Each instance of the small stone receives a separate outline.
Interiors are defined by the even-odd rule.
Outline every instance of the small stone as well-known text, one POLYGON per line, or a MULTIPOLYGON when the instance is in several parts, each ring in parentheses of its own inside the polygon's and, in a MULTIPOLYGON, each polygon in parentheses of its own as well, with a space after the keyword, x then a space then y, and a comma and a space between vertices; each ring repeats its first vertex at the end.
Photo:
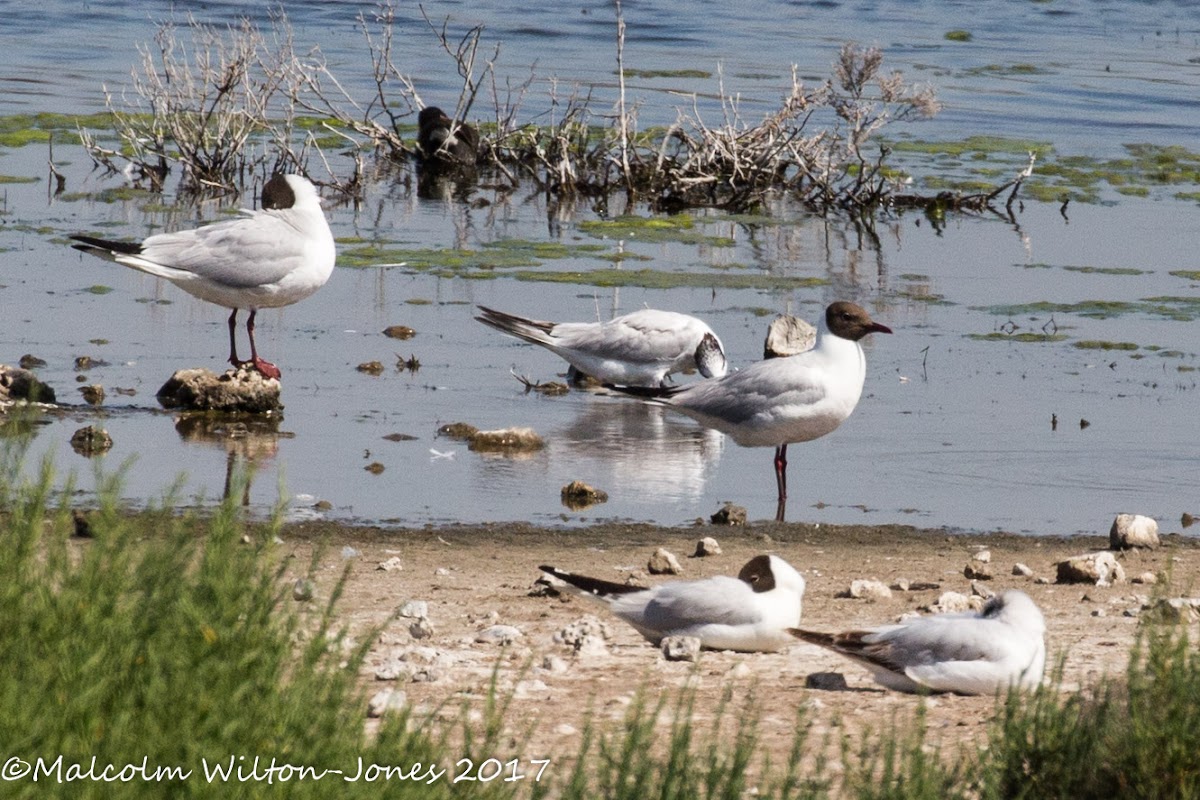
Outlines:
POLYGON ((385 466, 379 462, 373 462, 364 467, 364 470, 369 472, 374 475, 382 474, 385 470, 385 466))
POLYGON ((47 366, 47 361, 31 354, 26 354, 21 356, 18 362, 19 367, 24 370, 30 370, 47 366))
POLYGON ((948 591, 941 594, 935 604, 930 606, 930 610, 936 613, 957 613, 967 611, 971 609, 971 602, 968 596, 958 592, 952 591, 948 591))
POLYGON ((302 602, 306 602, 312 600, 315 595, 315 584, 311 579, 305 578, 299 578, 294 583, 292 596, 295 601, 302 602))
POLYGON ((373 361, 363 362, 356 366, 356 370, 365 374, 376 376, 381 375, 384 370, 383 364, 379 361, 371 360, 373 361))
POLYGON ((991 551, 987 549, 981 549, 971 556, 971 560, 979 563, 986 564, 991 562, 991 551))
POLYGON ((764 359, 795 355, 811 349, 815 341, 816 333, 815 327, 806 321, 787 314, 779 316, 770 323, 764 345, 764 359))
POLYGON ((1056 563, 1057 583, 1091 583, 1101 587, 1125 582, 1125 574, 1123 568, 1110 551, 1079 555, 1056 563))
POLYGON ((1161 598, 1143 603, 1142 610, 1158 621, 1170 623, 1183 623, 1192 624, 1200 620, 1200 598, 1180 598, 1161 598))
POLYGON ((963 572, 964 576, 970 580, 991 580, 993 576, 990 570, 983 563, 968 563, 964 568, 963 572))
POLYGON ((731 502, 726 502, 723 507, 713 514, 710 518, 711 523, 715 525, 740 526, 745 526, 747 523, 747 510, 743 507, 736 505, 731 502))
POLYGON ((411 674, 407 666, 397 660, 392 660, 378 667, 375 672, 374 676, 376 681, 392 681, 409 680, 411 674))
POLYGON ((420 600, 409 600, 402 605, 398 611, 400 617, 413 619, 428 618, 428 605, 426 601, 420 600))
POLYGON ((1142 515, 1126 514, 1118 514, 1114 520, 1110 529, 1110 549, 1155 548, 1160 544, 1157 522, 1153 519, 1142 515))
POLYGON ((554 733, 560 737, 572 736, 578 733, 578 730, 573 726, 567 723, 562 723, 554 728, 554 733))
POLYGON ((77 453, 83 456, 88 457, 99 455, 109 450, 113 445, 113 440, 105 429, 89 425, 75 431, 70 440, 71 447, 77 453))
POLYGON ((402 571, 403 567, 401 559, 397 556, 394 556, 384 561, 379 563, 377 567, 377 571, 384 571, 388 572, 395 571, 402 571))
POLYGON ((415 619, 408 627, 410 635, 413 639, 420 640, 432 637, 434 633, 432 624, 427 617, 422 617, 415 619))
POLYGON ((403 710, 407 704, 407 696, 405 692, 388 687, 373 695, 368 702, 368 717, 378 718, 389 712, 395 712, 403 710))
POLYGON ((497 624, 489 627, 477 633, 474 639, 475 642, 485 644, 493 644, 502 646, 510 644, 522 637, 522 632, 514 626, 497 624))
POLYGON ((699 657, 701 646, 701 641, 698 637, 688 636, 669 636, 663 638, 660 645, 664 657, 669 661, 682 661, 695 662, 699 657))
POLYGON ((891 590, 905 592, 910 591, 911 583, 908 579, 899 579, 890 586, 891 590))
POLYGON ((817 672, 806 675, 805 684, 806 688, 822 691, 847 691, 849 687, 843 674, 838 672, 817 672))
POLYGON ((437 432, 438 436, 444 436, 451 439, 460 440, 467 440, 479 430, 476 427, 467 423, 458 422, 444 425, 438 428, 437 432))
POLYGON ((514 688, 514 693, 517 698, 526 698, 530 696, 544 693, 550 690, 544 682, 539 679, 527 679, 518 682, 514 688))
POLYGON ((716 539, 711 537, 705 537, 697 542, 695 551, 693 557, 706 557, 720 555, 722 552, 720 545, 716 539))
POLYGON ((382 333, 387 337, 402 340, 407 340, 416 335, 416 331, 412 328, 404 325, 392 325, 384 329, 382 333))
POLYGON ((361 553, 362 552, 351 546, 345 545, 340 552, 341 557, 345 560, 361 557, 361 553))
POLYGON ((738 661, 725 675, 731 679, 744 679, 750 677, 754 674, 752 670, 747 663, 743 661, 738 661))
POLYGON ((610 637, 610 632, 606 624, 597 617, 589 615, 572 622, 554 634, 553 639, 571 647, 577 656, 584 657, 591 657, 608 655, 607 641, 610 637))
POLYGON ((989 599, 996 593, 977 581, 973 580, 971 583, 972 594, 985 600, 989 599))
POLYGON ((1034 573, 1032 569, 1026 565, 1018 562, 1012 567, 1012 574, 1015 576, 1032 577, 1034 573))
POLYGON ((556 675, 565 673, 569 671, 569 664, 563 659, 557 655, 549 654, 544 656, 541 665, 543 670, 556 675))
POLYGON ((1158 583, 1158 577, 1155 572, 1147 571, 1133 578, 1131 582, 1137 584, 1152 585, 1158 583))
POLYGON ((1103 608, 1099 608, 1092 611, 1091 616, 1099 618, 1106 617, 1108 612, 1103 608))
POLYGON ((79 390, 86 402, 94 406, 98 406, 102 404, 105 398, 105 392, 104 387, 100 384, 93 384, 79 388, 79 390))
POLYGON ((658 548, 652 555, 649 560, 647 565, 647 569, 650 574, 667 574, 676 575, 681 574, 683 570, 675 555, 664 548, 658 548))
POLYGON ((468 449, 477 452, 518 453, 534 452, 543 449, 545 445, 543 438, 530 427, 520 427, 486 431, 477 431, 467 438, 468 449))
POLYGON ((892 597, 891 589, 880 581, 872 579, 857 579, 852 581, 850 587, 843 596, 871 601, 886 599, 892 597))
POLYGON ((575 480, 562 488, 560 493, 562 505, 572 510, 581 510, 596 504, 607 502, 608 496, 606 492, 599 490, 580 480, 575 480))

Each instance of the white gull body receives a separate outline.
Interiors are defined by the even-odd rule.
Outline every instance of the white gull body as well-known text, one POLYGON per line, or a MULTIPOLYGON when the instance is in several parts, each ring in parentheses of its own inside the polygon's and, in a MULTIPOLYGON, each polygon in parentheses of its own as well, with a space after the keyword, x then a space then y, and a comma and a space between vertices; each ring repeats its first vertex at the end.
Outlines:
POLYGON ((671 373, 697 369, 705 378, 725 376, 727 367, 722 345, 709 326, 695 317, 675 312, 652 309, 644 309, 620 316, 606 322, 550 322, 524 318, 481 306, 477 320, 501 332, 543 347, 559 355, 577 370, 602 382, 633 386, 659 387, 671 373))
POLYGON ((950 613, 917 618, 901 623, 866 630, 832 634, 794 629, 790 632, 799 639, 831 650, 852 659, 870 670, 875 680, 886 688, 906 692, 949 692, 967 695, 994 694, 1012 687, 1033 688, 1042 682, 1045 664, 1045 621, 1039 608, 1025 592, 1008 589, 992 597, 980 612, 950 613))
POLYGON ((818 326, 813 349, 794 355, 763 360, 718 379, 654 393, 635 391, 631 393, 652 398, 710 428, 725 432, 743 447, 776 447, 775 464, 780 510, 786 497, 786 448, 789 443, 813 440, 834 431, 851 415, 860 398, 865 380, 866 360, 859 340, 873 332, 892 333, 889 328, 873 321, 864 309, 852 303, 839 301, 829 305, 818 326))
POLYGON ((232 364, 239 365, 234 338, 237 310, 249 310, 247 325, 252 354, 251 363, 268 377, 279 377, 279 370, 258 356, 253 334, 256 309, 286 306, 307 298, 329 280, 336 257, 334 240, 314 186, 302 176, 280 174, 268 181, 262 192, 262 211, 243 210, 242 216, 189 230, 152 235, 140 243, 112 241, 81 235, 70 236, 78 243, 72 247, 170 281, 197 298, 231 309, 229 321, 232 364))
POLYGON ((613 614, 627 622, 655 645, 667 636, 692 636, 698 638, 704 648, 750 652, 779 650, 796 642, 787 630, 799 624, 805 583, 803 577, 787 562, 775 555, 760 555, 750 560, 740 571, 738 577, 718 576, 690 581, 671 581, 647 588, 620 584, 573 574, 547 566, 539 567, 545 572, 568 583, 575 591, 605 604, 613 614))

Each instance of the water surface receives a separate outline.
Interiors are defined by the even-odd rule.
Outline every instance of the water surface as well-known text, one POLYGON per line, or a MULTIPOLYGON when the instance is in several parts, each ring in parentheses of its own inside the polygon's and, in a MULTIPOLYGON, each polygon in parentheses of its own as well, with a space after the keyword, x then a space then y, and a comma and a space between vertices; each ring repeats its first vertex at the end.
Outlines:
MULTIPOLYGON (((598 319, 648 305, 695 313, 717 328, 735 365, 757 360, 771 315, 787 311, 814 320, 831 299, 854 298, 897 332, 867 340, 868 384, 855 414, 837 433, 791 449, 789 520, 879 522, 1047 533, 1104 530, 1117 512, 1150 513, 1170 531, 1184 511, 1196 512, 1195 408, 1198 208, 1166 187, 1137 199, 1106 191, 1101 203, 1024 204, 1014 223, 956 216, 938 230, 918 213, 881 219, 872 235, 780 205, 773 220, 749 222, 698 212, 697 229, 716 238, 699 244, 598 238, 580 225, 597 217, 589 205, 550 208, 532 189, 504 198, 479 188, 485 206, 419 198, 399 185, 375 184, 360 207, 332 206, 330 220, 345 252, 365 238, 394 248, 471 249, 512 240, 600 246, 645 258, 622 268, 819 279, 820 286, 726 289, 700 278, 680 289, 619 288, 499 277, 439 277, 416 266, 342 267, 316 296, 294 307, 259 314, 261 350, 284 370, 285 415, 277 431, 236 438, 184 425, 155 409, 154 393, 173 370, 191 365, 223 369, 226 313, 153 279, 69 250, 62 236, 83 229, 130 237, 215 217, 211 206, 179 218, 129 201, 64 200, 47 194, 44 147, 0 151, 0 173, 43 179, 6 187, 0 241, 0 294, 8 311, 0 362, 31 353, 49 362, 39 373, 76 409, 45 424, 33 442, 33 459, 48 452, 88 490, 94 469, 127 465, 126 495, 135 505, 154 499, 182 472, 185 497, 220 497, 231 464, 254 461, 251 506, 265 513, 283 492, 295 513, 410 524, 520 519, 570 523, 610 517, 681 525, 735 500, 760 519, 775 511, 770 450, 745 448, 662 409, 590 392, 550 398, 526 393, 511 373, 551 381, 564 366, 548 353, 503 337, 471 320, 475 303, 553 319, 598 319), (529 424, 546 439, 547 449, 524 458, 485 457, 435 434, 440 425, 459 420, 485 428, 529 424), (108 455, 89 461, 70 450, 69 435, 83 424, 103 424, 116 443, 108 455), (579 513, 561 507, 558 490, 576 478, 608 491, 610 502, 579 513), (80 374, 109 391, 99 422, 75 392, 80 374), (1131 304, 1101 319, 1083 312, 1091 301, 1131 304), (380 333, 394 323, 416 328, 417 337, 401 343, 380 333), (1062 333, 1060 341, 1019 342, 1019 333, 1062 333), (83 354, 109 363, 78 373, 73 360, 83 354), (1079 347, 1088 341, 1130 343, 1134 351, 1079 347), (378 377, 354 369, 368 359, 387 365, 378 377), (415 373, 392 366, 411 355, 421 362, 415 373)), ((753 121, 783 94, 793 62, 807 81, 820 80, 846 38, 884 47, 888 64, 936 87, 947 108, 936 119, 897 130, 899 136, 951 140, 986 134, 1049 142, 1064 152, 1109 159, 1134 142, 1193 145, 1198 125, 1200 14, 1185 3, 764 3, 752 17, 720 4, 696 2, 660 9, 648 3, 623 3, 629 27, 626 63, 646 70, 721 69, 727 91, 741 93, 741 114, 753 121), (951 29, 970 30, 969 43, 946 40, 951 29)), ((173 6, 102 3, 52 4, 42 21, 4 15, 11 48, 0 58, 0 114, 102 110, 101 86, 126 84, 136 51, 173 6), (86 49, 53 46, 64 39, 87 40, 86 49)), ((502 47, 502 74, 518 81, 535 68, 529 115, 544 108, 548 80, 595 85, 598 98, 613 98, 615 61, 611 6, 534 4, 517 13, 480 12, 470 3, 425 5, 458 29, 480 22, 502 47)), ((360 90, 368 78, 355 16, 374 7, 350 3, 287 3, 300 43, 319 46, 360 90)), ((453 106, 456 77, 418 17, 406 18, 396 57, 428 101, 453 106)), ((696 91, 702 113, 717 113, 715 78, 632 79, 641 125, 669 123, 696 91)), ((121 185, 94 172, 81 150, 56 141, 55 156, 72 192, 121 185)), ((529 267, 533 273, 611 270, 613 261, 584 251, 529 267)), ((229 20, 242 5, 211 3, 196 13, 206 20, 229 20)))

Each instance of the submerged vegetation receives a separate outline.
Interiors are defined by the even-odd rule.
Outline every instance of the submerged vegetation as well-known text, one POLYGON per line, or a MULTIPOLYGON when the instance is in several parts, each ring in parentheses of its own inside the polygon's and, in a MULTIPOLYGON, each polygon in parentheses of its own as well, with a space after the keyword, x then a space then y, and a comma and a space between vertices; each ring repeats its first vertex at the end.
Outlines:
POLYGON ((1064 690, 1059 674, 1034 692, 999 697, 986 749, 930 745, 921 698, 913 698, 911 715, 860 733, 813 736, 799 697, 792 742, 774 750, 763 745, 753 690, 738 702, 727 692, 716 709, 698 709, 691 689, 664 690, 644 682, 619 724, 589 721, 574 752, 555 754, 553 770, 543 772, 531 761, 520 780, 453 781, 462 758, 477 763, 520 744, 524 723, 495 680, 479 714, 448 723, 393 711, 368 733, 365 694, 357 676, 374 634, 351 640, 338 626, 338 604, 346 573, 321 590, 327 602, 292 602, 296 572, 313 581, 317 562, 291 567, 275 543, 280 523, 247 524, 231 500, 206 517, 179 513, 168 495, 159 509, 130 516, 115 507, 118 482, 109 478, 82 531, 68 489, 56 495, 49 466, 31 479, 16 479, 20 436, 10 440, 0 480, 0 739, 9 758, 6 797, 223 797, 234 789, 245 797, 392 797, 731 798, 865 798, 1192 797, 1200 790, 1200 750, 1192 745, 1200 719, 1200 656, 1184 624, 1147 614, 1126 672, 1080 690, 1064 690), (420 777, 350 781, 318 770, 357 770, 358 759, 420 777), (95 756, 94 770, 125 770, 124 780, 33 781, 32 768, 85 775, 95 756), (220 777, 238 766, 258 778, 220 777))

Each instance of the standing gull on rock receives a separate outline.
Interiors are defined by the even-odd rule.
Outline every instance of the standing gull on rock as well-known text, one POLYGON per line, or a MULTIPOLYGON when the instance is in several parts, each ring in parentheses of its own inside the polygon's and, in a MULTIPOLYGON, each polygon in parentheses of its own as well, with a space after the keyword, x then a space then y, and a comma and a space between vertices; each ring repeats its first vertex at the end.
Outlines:
POLYGON ((916 618, 899 624, 858 631, 830 634, 797 629, 789 631, 798 639, 824 647, 856 661, 871 671, 876 681, 887 688, 905 692, 951 692, 961 694, 993 694, 1011 687, 1034 688, 1042 681, 1045 662, 1045 623, 1041 611, 1028 595, 1018 590, 1006 590, 992 597, 979 612, 950 613, 916 618))
POLYGON ((667 636, 691 636, 699 639, 702 647, 746 652, 779 650, 795 642, 787 631, 800 623, 805 580, 790 564, 775 555, 758 555, 743 566, 737 577, 719 576, 690 581, 671 581, 651 587, 631 586, 573 574, 548 566, 540 566, 541 570, 569 584, 576 592, 606 604, 611 612, 631 625, 655 645, 667 636))
POLYGON ((620 316, 606 322, 587 323, 551 322, 528 319, 480 306, 481 314, 475 319, 501 332, 546 348, 568 361, 576 370, 601 382, 643 387, 660 387, 672 372, 695 369, 707 378, 726 375, 725 354, 720 341, 707 324, 692 316, 669 311, 645 309, 620 316))
POLYGON ((200 299, 232 309, 228 322, 230 341, 230 363, 238 367, 248 362, 266 378, 280 378, 279 368, 259 357, 254 336, 257 309, 282 307, 305 299, 326 283, 335 265, 335 243, 314 185, 302 176, 277 174, 263 186, 260 211, 243 210, 243 216, 194 229, 153 235, 141 242, 112 241, 84 235, 70 235, 74 248, 167 280, 200 299), (252 359, 245 363, 237 357, 235 335, 237 310, 248 309, 247 329, 252 359))
POLYGON ((786 501, 786 456, 788 443, 810 441, 834 431, 854 411, 863 389, 866 367, 860 340, 872 332, 891 333, 890 328, 873 321, 863 307, 840 300, 829 305, 817 329, 815 347, 799 354, 764 360, 718 379, 682 387, 656 390, 632 390, 616 385, 615 389, 651 399, 687 415, 706 426, 728 434, 740 445, 748 447, 775 446, 775 466, 778 494, 777 519, 782 520, 786 501))

